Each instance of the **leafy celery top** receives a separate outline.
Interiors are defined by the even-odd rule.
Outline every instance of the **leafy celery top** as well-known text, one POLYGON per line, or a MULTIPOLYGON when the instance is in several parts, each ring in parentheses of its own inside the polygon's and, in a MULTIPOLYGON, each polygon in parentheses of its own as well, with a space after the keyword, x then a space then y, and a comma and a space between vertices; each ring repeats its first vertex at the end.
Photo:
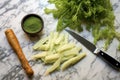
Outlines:
POLYGON ((110 0, 48 0, 49 3, 54 4, 55 4, 56 9, 51 9, 45 8, 46 15, 47 14, 52 13, 54 17, 58 19, 57 30, 57 31, 61 31, 65 28, 68 27, 75 30, 79 31, 83 31, 82 30, 81 24, 85 24, 87 30, 92 31, 92 34, 94 38, 94 42, 95 44, 100 40, 105 40, 104 50, 105 49, 107 49, 109 45, 114 38, 117 38, 120 42, 120 33, 119 33, 115 31, 114 22, 115 18, 110 0))

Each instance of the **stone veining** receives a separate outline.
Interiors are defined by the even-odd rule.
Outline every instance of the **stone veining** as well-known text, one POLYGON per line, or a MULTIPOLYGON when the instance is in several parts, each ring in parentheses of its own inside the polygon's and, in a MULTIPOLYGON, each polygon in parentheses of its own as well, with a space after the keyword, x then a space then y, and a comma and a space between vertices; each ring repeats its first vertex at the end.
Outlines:
MULTIPOLYGON (((46 15, 44 12, 44 7, 50 7, 52 6, 48 4, 47 0, 5 0, 1 0, 0 3, 0 45, 1 43, 0 48, 0 80, 29 80, 29 79, 22 68, 20 63, 16 55, 15 57, 15 52, 12 50, 7 42, 6 38, 4 34, 5 29, 10 28, 14 29, 15 32, 18 38, 24 53, 25 53, 25 55, 33 69, 35 73, 31 80, 119 80, 120 78, 120 73, 112 68, 110 67, 100 59, 93 54, 89 51, 86 51, 86 50, 83 46, 83 50, 87 52, 87 57, 79 63, 71 67, 64 71, 56 71, 53 73, 47 76, 44 76, 44 73, 46 69, 48 66, 47 66, 40 61, 34 61, 30 59, 30 56, 37 53, 38 52, 33 51, 32 46, 40 37, 32 38, 28 36, 22 31, 21 26, 21 19, 27 14, 31 13, 35 13, 39 15, 43 18, 45 27, 42 36, 43 37, 48 35, 50 31, 55 30, 56 23, 57 21, 50 15, 46 15)), ((115 23, 116 21, 116 26, 115 24, 116 29, 119 29, 120 27, 120 4, 120 0, 111 0, 116 18, 115 23)), ((118 43, 115 39, 112 44, 109 46, 111 46, 110 50, 106 51, 109 53, 119 61, 120 61, 120 51, 116 51, 118 50, 113 47, 119 44, 118 43), (110 52, 113 51, 113 53, 110 52)), ((81 34, 86 38, 88 38, 88 40, 92 40, 91 37, 91 35, 85 31, 81 34)), ((75 41, 76 44, 78 42, 71 37, 70 40, 71 41, 75 41)))

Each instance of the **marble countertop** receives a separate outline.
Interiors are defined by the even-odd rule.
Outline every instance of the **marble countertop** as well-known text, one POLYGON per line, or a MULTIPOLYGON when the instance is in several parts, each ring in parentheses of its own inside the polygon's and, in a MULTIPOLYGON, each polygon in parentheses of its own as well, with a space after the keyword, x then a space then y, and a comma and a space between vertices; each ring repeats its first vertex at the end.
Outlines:
MULTIPOLYGON (((36 41, 38 41, 40 37, 33 37, 35 38, 30 37, 24 33, 21 27, 21 21, 24 16, 28 14, 33 13, 40 15, 43 18, 44 22, 44 26, 43 33, 40 35, 43 37, 47 36, 51 31, 55 30, 57 22, 58 21, 54 19, 52 15, 46 15, 44 12, 44 8, 47 7, 52 7, 54 6, 49 4, 48 5, 47 0, 0 0, 0 70, 0 80, 120 80, 120 72, 117 71, 112 68, 102 60, 96 56, 94 55, 83 46, 81 45, 83 49, 83 51, 87 53, 87 56, 81 61, 80 62, 64 71, 56 71, 53 73, 47 76, 45 76, 43 75, 45 71, 48 66, 44 65, 41 61, 34 61, 30 59, 31 56, 36 53, 32 48, 36 41), (29 62, 29 63, 34 71, 34 75, 32 78, 28 78, 23 69, 15 53, 9 45, 5 35, 4 32, 4 31, 9 28, 12 28, 16 34, 17 37, 24 53, 29 62)), ((113 6, 115 17, 116 15, 115 24, 116 30, 120 31, 120 0, 111 0, 111 2, 113 6)), ((119 43, 116 38, 113 41, 106 52, 113 57, 119 61, 120 61, 120 51, 117 50, 117 47, 119 43)), ((92 41, 93 39, 88 31, 83 31, 83 32, 81 35, 86 37, 89 41, 92 41)), ((98 46, 100 47, 104 44, 101 42, 100 41, 98 46)), ((71 39, 74 41, 77 41, 73 39, 71 39)))

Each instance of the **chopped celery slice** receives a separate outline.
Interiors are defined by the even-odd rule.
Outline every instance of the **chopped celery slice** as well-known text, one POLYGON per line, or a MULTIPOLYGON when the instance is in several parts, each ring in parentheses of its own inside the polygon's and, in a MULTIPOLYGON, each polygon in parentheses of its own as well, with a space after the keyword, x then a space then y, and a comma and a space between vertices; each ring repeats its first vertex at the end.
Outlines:
POLYGON ((45 45, 41 45, 37 50, 39 50, 48 51, 49 49, 49 44, 43 44, 45 45))
POLYGON ((70 43, 63 45, 63 46, 58 48, 57 51, 58 52, 60 53, 61 52, 72 48, 76 46, 75 45, 74 43, 70 43))
POLYGON ((51 67, 46 70, 45 75, 47 75, 55 70, 60 66, 61 58, 61 56, 51 67))
POLYGON ((74 57, 73 55, 69 55, 71 56, 66 56, 62 58, 62 62, 66 61, 74 57))
POLYGON ((32 59, 36 59, 45 57, 47 54, 47 52, 41 52, 43 53, 39 53, 32 56, 32 59))
POLYGON ((62 70, 64 70, 68 67, 74 64, 87 55, 84 53, 82 53, 77 56, 70 59, 62 64, 61 69, 62 70))
POLYGON ((41 39, 33 46, 33 49, 37 50, 39 47, 48 41, 48 37, 41 39))
POLYGON ((60 34, 58 38, 56 39, 55 44, 59 44, 63 41, 64 37, 64 34, 60 34))
POLYGON ((78 47, 74 47, 74 48, 67 50, 61 53, 65 56, 72 56, 73 55, 74 56, 78 54, 80 50, 80 47, 78 50, 78 47))
POLYGON ((60 56, 60 54, 52 54, 50 55, 49 55, 45 57, 45 61, 48 62, 55 60, 57 60, 60 56))

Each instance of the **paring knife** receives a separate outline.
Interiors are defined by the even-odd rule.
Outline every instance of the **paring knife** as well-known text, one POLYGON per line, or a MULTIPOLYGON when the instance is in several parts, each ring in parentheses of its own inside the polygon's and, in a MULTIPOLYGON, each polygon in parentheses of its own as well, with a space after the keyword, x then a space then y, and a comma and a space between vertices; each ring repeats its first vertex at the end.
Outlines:
POLYGON ((104 52, 98 48, 93 44, 87 40, 85 39, 75 32, 71 30, 65 29, 69 34, 70 34, 78 41, 82 44, 89 50, 96 55, 100 57, 104 60, 114 68, 115 68, 115 69, 120 71, 120 63, 116 60, 104 52))

